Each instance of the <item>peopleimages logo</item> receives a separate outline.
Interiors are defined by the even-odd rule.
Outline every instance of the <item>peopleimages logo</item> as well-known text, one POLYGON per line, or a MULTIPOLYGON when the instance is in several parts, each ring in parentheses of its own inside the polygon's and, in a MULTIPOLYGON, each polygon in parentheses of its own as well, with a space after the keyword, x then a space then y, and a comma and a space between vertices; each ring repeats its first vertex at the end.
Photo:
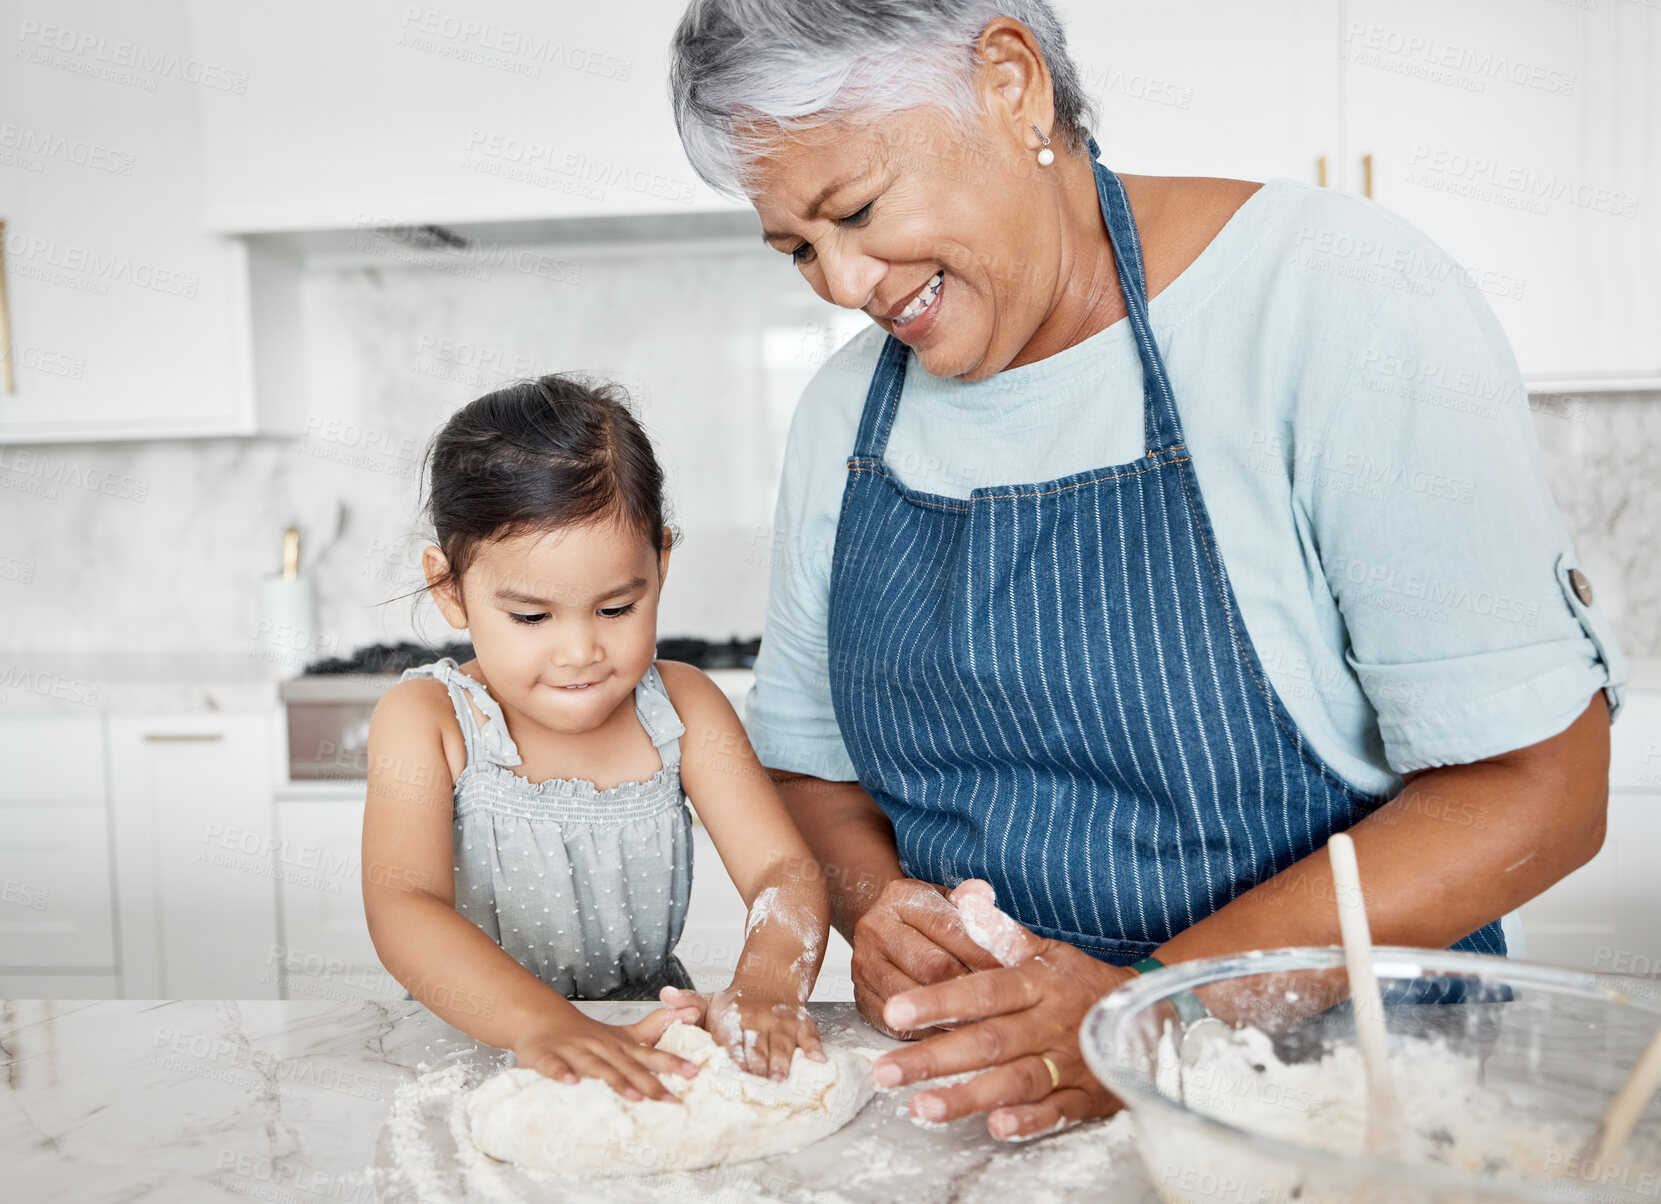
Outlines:
POLYGON ((24 19, 20 22, 18 57, 41 65, 61 67, 86 75, 109 78, 113 82, 134 84, 147 91, 155 91, 159 77, 242 95, 246 92, 249 77, 246 73, 81 29, 24 19))
POLYGON ((465 148, 468 152, 531 172, 567 178, 572 184, 624 190, 690 205, 695 198, 695 186, 692 181, 664 175, 619 159, 603 158, 580 151, 566 151, 534 141, 475 129, 471 133, 465 148))
POLYGON ((408 5, 404 11, 398 44, 439 55, 506 70, 540 79, 540 65, 551 65, 625 83, 632 74, 636 62, 594 48, 569 43, 560 38, 408 5))
POLYGON ((110 148, 99 143, 0 121, 0 147, 16 152, 20 155, 57 160, 74 165, 121 175, 132 175, 137 156, 110 148))
POLYGON ((1349 23, 1345 40, 1352 45, 1351 58, 1363 64, 1393 70, 1388 61, 1413 65, 1414 69, 1403 74, 1422 75, 1433 82, 1464 84, 1471 91, 1483 91, 1487 82, 1502 82, 1564 96, 1572 95, 1577 85, 1577 75, 1538 63, 1422 34, 1356 21, 1349 23))
POLYGON ((1445 618, 1448 612, 1460 610, 1481 616, 1528 626, 1537 625, 1541 605, 1490 590, 1472 589, 1463 583, 1446 581, 1431 575, 1383 565, 1368 564, 1335 555, 1328 566, 1329 579, 1365 588, 1373 601, 1389 594, 1409 601, 1426 603, 1445 618))
POLYGON ((1514 198, 1518 203, 1512 206, 1541 214, 1547 213, 1552 202, 1629 219, 1637 217, 1640 198, 1557 171, 1543 171, 1523 163, 1514 163, 1444 147, 1435 147, 1419 144, 1409 158, 1408 182, 1450 193, 1462 193, 1478 199, 1514 198))
POLYGON ((19 274, 38 275, 50 269, 82 275, 102 293, 112 282, 189 299, 197 297, 200 281, 198 276, 179 272, 121 254, 103 253, 94 248, 34 236, 28 237, 9 233, 4 244, 7 255, 16 259, 19 274))
MULTIPOLYGON (((84 489, 89 492, 139 502, 147 500, 149 482, 87 466, 66 458, 32 450, 0 447, 0 472, 12 473, 17 478, 49 487, 49 496, 56 497, 59 485, 84 489)), ((23 489, 0 478, 0 488, 14 488, 21 492, 42 492, 34 489, 23 489)))

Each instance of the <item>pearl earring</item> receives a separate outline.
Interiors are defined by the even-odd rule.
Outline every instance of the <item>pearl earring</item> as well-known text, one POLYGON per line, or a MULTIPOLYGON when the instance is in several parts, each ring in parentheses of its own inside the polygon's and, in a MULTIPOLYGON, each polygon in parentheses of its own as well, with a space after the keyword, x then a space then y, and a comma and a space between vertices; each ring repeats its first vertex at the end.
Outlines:
POLYGON ((1042 143, 1042 148, 1038 151, 1037 160, 1040 166, 1048 166, 1053 164, 1055 157, 1054 152, 1050 148, 1050 138, 1043 134, 1034 123, 1032 127, 1042 143))

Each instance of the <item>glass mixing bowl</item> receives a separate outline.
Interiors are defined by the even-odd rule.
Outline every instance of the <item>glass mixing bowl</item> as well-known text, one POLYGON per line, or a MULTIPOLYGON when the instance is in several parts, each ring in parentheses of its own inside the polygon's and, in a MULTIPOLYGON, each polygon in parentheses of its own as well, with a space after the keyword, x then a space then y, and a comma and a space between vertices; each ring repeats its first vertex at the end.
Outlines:
POLYGON ((1394 1153, 1364 1153, 1365 1088, 1340 948, 1281 949, 1187 962, 1132 979, 1093 1006, 1081 1028, 1081 1051, 1092 1072, 1129 1106, 1141 1155, 1162 1199, 1191 1204, 1323 1204, 1328 1201, 1425 1202, 1515 1201, 1661 1204, 1661 1100, 1650 1100, 1630 1140, 1604 1164, 1582 1155, 1609 1102, 1661 1026, 1661 980, 1614 979, 1471 953, 1380 947, 1373 952, 1384 1004, 1392 1076, 1402 1114, 1394 1153), (1170 999, 1194 990, 1221 1020, 1203 1020, 1184 1036, 1170 999))

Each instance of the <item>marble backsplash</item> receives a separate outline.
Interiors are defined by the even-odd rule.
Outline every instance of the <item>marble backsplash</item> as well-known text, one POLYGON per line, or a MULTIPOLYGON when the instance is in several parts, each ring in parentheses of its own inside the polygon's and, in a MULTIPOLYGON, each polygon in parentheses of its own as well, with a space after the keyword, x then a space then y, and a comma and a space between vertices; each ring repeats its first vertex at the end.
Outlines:
MULTIPOLYGON (((827 354, 865 321, 818 301, 777 253, 722 244, 614 246, 572 256, 581 269, 560 279, 515 272, 480 280, 415 268, 344 263, 310 273, 304 303, 311 409, 302 439, 181 440, 0 449, 0 653, 189 652, 301 662, 373 642, 448 637, 449 629, 431 608, 406 596, 419 584, 418 477, 422 448, 452 408, 519 375, 584 368, 628 386, 666 463, 675 523, 683 533, 665 596, 660 632, 721 639, 760 632, 764 612, 772 509, 786 431, 800 389, 827 354), (293 524, 302 532, 302 564, 317 593, 316 633, 298 647, 284 646, 259 627, 258 580, 278 569, 283 528, 293 524), (71 473, 127 476, 136 486, 120 498, 63 485, 51 496, 30 492, 15 457, 24 452, 68 462, 71 473)), ((1579 552, 1629 655, 1661 658, 1661 395, 1620 394, 1541 399, 1534 416, 1549 479, 1579 552)))
POLYGON ((823 358, 866 320, 818 301, 777 252, 709 243, 621 245, 602 255, 565 252, 576 264, 559 278, 509 271, 478 279, 418 268, 349 264, 307 273, 303 302, 310 403, 302 439, 212 439, 0 448, 0 603, 7 617, 0 651, 185 650, 303 662, 374 642, 450 638, 450 629, 430 604, 408 597, 421 583, 418 478, 426 442, 454 407, 520 376, 584 370, 626 385, 665 465, 673 521, 681 533, 661 614, 660 634, 724 638, 759 634, 764 614, 771 518, 787 429, 797 396, 823 358), (258 582, 279 569, 284 527, 300 529, 302 568, 316 592, 316 633, 308 640, 276 639, 259 625, 258 582), (134 482, 123 499, 65 486, 41 497, 18 455, 69 461, 49 479, 115 474, 134 482))
POLYGON ((1661 393, 1630 393, 1535 399, 1535 424, 1548 481, 1581 561, 1629 658, 1661 658, 1661 393))

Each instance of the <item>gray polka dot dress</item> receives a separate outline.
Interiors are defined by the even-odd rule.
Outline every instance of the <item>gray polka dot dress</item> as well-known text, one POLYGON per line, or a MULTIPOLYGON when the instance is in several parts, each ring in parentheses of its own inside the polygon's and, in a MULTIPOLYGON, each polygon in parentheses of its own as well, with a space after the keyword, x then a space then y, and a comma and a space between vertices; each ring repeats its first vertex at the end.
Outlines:
POLYGON ((510 770, 522 762, 497 702, 483 684, 461 672, 453 658, 405 671, 401 680, 431 676, 447 686, 466 745, 466 766, 454 784, 453 837, 456 909, 566 999, 654 999, 662 985, 693 986, 689 975, 673 953, 686 917, 692 874, 691 818, 679 776, 680 738, 685 730, 654 665, 634 690, 636 712, 663 763, 652 777, 602 790, 583 779, 554 779, 534 784, 510 770), (480 727, 467 703, 468 696, 488 720, 480 727))

